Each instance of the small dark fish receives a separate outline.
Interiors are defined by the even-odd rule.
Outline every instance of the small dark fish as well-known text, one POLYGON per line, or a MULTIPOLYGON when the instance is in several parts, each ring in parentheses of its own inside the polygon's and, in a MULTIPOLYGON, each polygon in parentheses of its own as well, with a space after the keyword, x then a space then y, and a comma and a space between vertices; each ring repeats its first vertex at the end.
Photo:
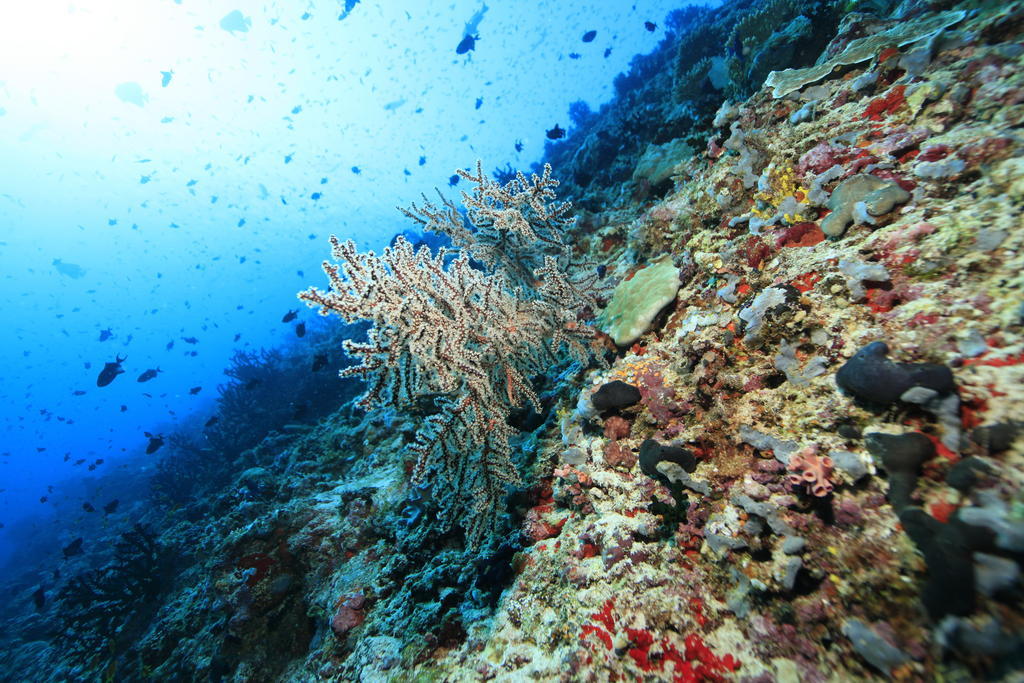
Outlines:
POLYGON ((613 48, 609 47, 604 50, 603 57, 605 58, 609 57, 612 52, 612 49, 613 48))
POLYGON ((297 310, 289 310, 283 317, 281 321, 283 323, 288 323, 295 319, 296 319, 297 315, 299 311, 297 310))
POLYGON ((159 367, 155 369, 148 369, 144 372, 137 378, 137 382, 146 382, 156 377, 158 373, 163 372, 159 367))
POLYGON ((64 547, 62 551, 65 559, 81 554, 83 551, 82 547, 84 538, 80 537, 70 543, 68 546, 64 547))
POLYGON ((166 87, 170 84, 174 71, 170 70, 171 71, 161 71, 162 78, 161 82, 161 86, 166 87))
POLYGON ((89 472, 90 471, 94 471, 96 469, 96 465, 94 464, 89 464, 87 468, 89 472))
POLYGON ((44 590, 41 585, 32 595, 33 600, 38 611, 40 611, 45 607, 46 598, 44 590))
POLYGON ((209 427, 213 426, 219 422, 219 417, 215 415, 205 422, 204 427, 209 427))
POLYGON ((109 328, 101 331, 99 335, 99 341, 101 342, 105 341, 109 339, 113 336, 112 330, 109 328))
POLYGON ((124 371, 121 366, 126 358, 122 358, 118 355, 115 362, 107 362, 97 378, 97 386, 101 387, 109 385, 115 379, 117 375, 122 374, 124 371))
POLYGON ((516 152, 520 152, 524 149, 524 145, 522 141, 521 140, 517 140, 514 145, 516 152))
POLYGON ((166 350, 170 350, 173 348, 174 344, 174 340, 170 340, 166 345, 166 350))
POLYGON ((96 460, 94 464, 99 465, 103 464, 105 462, 104 459, 100 458, 96 460))
POLYGON ((597 266, 596 271, 599 279, 603 279, 607 272, 607 265, 603 264, 597 266))
POLYGON ((120 412, 126 412, 128 409, 127 405, 122 404, 120 407, 120 412))
POLYGON ((589 30, 583 34, 582 38, 582 42, 587 43, 592 42, 595 38, 597 34, 597 30, 589 30))
POLYGON ((243 387, 247 389, 251 389, 262 384, 263 380, 258 378, 254 378, 244 383, 243 387))
POLYGON ((558 124, 553 128, 546 131, 546 137, 549 139, 554 140, 562 138, 565 136, 566 132, 565 130, 560 128, 558 124))
POLYGON ((189 344, 193 344, 193 345, 198 343, 198 339, 194 337, 188 337, 186 338, 182 338, 182 340, 189 344))
POLYGON ((40 503, 46 503, 48 500, 47 496, 41 496, 39 500, 40 503))
POLYGON ((196 386, 189 389, 189 394, 191 395, 195 395, 199 393, 202 389, 202 387, 200 386, 196 386))
POLYGON ((574 52, 573 52, 568 55, 570 59, 576 60, 581 58, 581 54, 574 52))
POLYGON ((144 432, 144 434, 149 440, 145 451, 146 455, 155 453, 164 443, 163 435, 153 435, 148 432, 144 432))
POLYGON ((83 390, 75 390, 73 393, 73 395, 78 396, 84 395, 86 392, 83 390))
POLYGON ((654 23, 649 21, 645 21, 644 24, 645 29, 649 32, 653 32, 657 29, 657 25, 654 23))
POLYGON ((63 460, 64 462, 68 462, 70 459, 70 454, 65 452, 63 460))
POLYGON ((241 333, 236 333, 234 336, 233 341, 236 342, 242 337, 241 333))
POLYGON ((297 337, 304 337, 306 331, 306 327, 304 322, 299 322, 295 327, 295 332, 297 337))
POLYGON ((105 514, 110 514, 114 513, 117 509, 119 504, 119 499, 114 499, 103 507, 105 514))
POLYGON ((83 510, 88 513, 91 513, 95 512, 95 508, 90 503, 86 502, 82 505, 83 510))
POLYGON ((82 458, 77 460, 73 463, 73 466, 79 466, 85 463, 87 459, 82 458))
POLYGON ((475 104, 474 109, 479 110, 480 109, 483 103, 483 97, 479 97, 475 99, 475 104))
POLYGON ((450 176, 449 181, 448 183, 450 187, 453 187, 457 185, 461 177, 456 174, 454 174, 450 176))
POLYGON ((312 372, 316 372, 324 368, 328 363, 328 357, 327 353, 319 353, 314 356, 312 368, 312 372))
POLYGON ((57 269, 59 273, 77 280, 85 275, 85 270, 80 266, 76 264, 64 263, 59 259, 54 259, 51 264, 57 269))
POLYGON ((466 35, 459 43, 456 49, 456 54, 464 54, 475 49, 475 44, 478 39, 479 41, 479 36, 466 35))

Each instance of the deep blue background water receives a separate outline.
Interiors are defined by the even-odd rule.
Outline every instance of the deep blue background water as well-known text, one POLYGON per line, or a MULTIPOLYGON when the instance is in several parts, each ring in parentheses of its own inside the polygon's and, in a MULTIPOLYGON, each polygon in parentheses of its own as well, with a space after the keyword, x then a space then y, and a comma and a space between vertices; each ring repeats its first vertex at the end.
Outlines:
MULTIPOLYGON (((38 0, 7 9, 0 30, 0 263, 4 332, 0 340, 0 430, 0 559, 30 535, 53 539, 54 552, 76 535, 85 515, 67 518, 88 494, 101 503, 135 484, 157 456, 145 456, 145 432, 164 433, 212 415, 218 382, 234 350, 295 344, 293 326, 279 322, 301 288, 326 285, 318 265, 328 253, 327 236, 332 232, 377 250, 408 224, 394 208, 447 185, 453 170, 483 160, 488 170, 507 164, 526 170, 541 157, 547 128, 570 128, 569 104, 581 99, 595 109, 613 95, 612 81, 635 54, 650 52, 662 37, 665 13, 688 2, 586 2, 359 2, 348 13, 339 2, 283 2, 243 5, 217 0, 108 0, 96 3, 38 0), (125 372, 106 388, 95 386, 100 369, 121 354, 125 372), (459 55, 455 49, 474 25, 479 37, 475 50, 459 55), (139 373, 157 366, 164 371, 146 384, 135 381, 139 373)), ((302 306, 299 321, 315 315, 302 306)))

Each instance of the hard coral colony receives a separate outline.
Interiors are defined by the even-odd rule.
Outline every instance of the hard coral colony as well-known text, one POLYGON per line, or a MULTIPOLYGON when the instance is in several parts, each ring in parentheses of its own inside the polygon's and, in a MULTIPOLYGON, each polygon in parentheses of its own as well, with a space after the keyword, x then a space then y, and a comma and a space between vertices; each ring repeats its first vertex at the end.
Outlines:
MULTIPOLYGON (((401 211, 418 231, 442 234, 450 247, 432 250, 399 236, 379 255, 333 237, 328 290, 309 289, 298 295, 310 305, 370 330, 343 343, 353 360, 340 374, 363 379, 361 398, 297 435, 277 434, 239 449, 246 464, 214 497, 224 518, 208 521, 214 555, 203 581, 180 587, 138 647, 139 672, 170 680, 404 680, 683 681, 1010 680, 1020 676, 1024 636, 1020 566, 1024 551, 1024 187, 1024 4, 986 2, 774 0, 687 9, 671 15, 662 44, 615 81, 615 99, 548 147, 542 167, 492 180, 481 165, 461 171, 462 206, 441 196, 401 211), (206 664, 178 672, 187 655, 206 664)), ((111 581, 151 558, 107 569, 77 586, 71 618, 97 631, 85 609, 108 594, 111 581)), ((179 481, 166 484, 168 496, 191 500, 179 481)), ((183 520, 177 534, 198 534, 183 520)))

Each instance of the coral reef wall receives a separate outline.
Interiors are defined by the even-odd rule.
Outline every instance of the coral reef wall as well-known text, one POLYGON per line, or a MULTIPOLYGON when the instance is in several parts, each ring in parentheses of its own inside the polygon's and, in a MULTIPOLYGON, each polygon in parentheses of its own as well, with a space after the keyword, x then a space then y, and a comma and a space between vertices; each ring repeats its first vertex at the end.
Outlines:
MULTIPOLYGON (((352 403, 309 426, 287 425, 256 443, 238 441, 231 469, 178 492, 166 475, 167 494, 184 508, 163 509, 159 538, 144 545, 155 554, 180 549, 174 576, 161 575, 159 608, 142 612, 120 604, 112 621, 90 617, 86 583, 70 628, 94 629, 82 643, 109 641, 116 650, 98 660, 74 658, 38 639, 10 650, 6 662, 29 672, 42 661, 61 679, 90 678, 98 669, 134 680, 672 680, 676 681, 975 680, 1020 675, 1024 642, 1020 565, 1024 552, 1024 147, 1024 7, 1020 3, 775 0, 674 14, 671 37, 617 80, 618 97, 549 148, 543 186, 574 202, 577 221, 558 221, 559 266, 602 281, 594 304, 569 306, 548 328, 588 326, 600 343, 591 356, 554 351, 486 390, 502 425, 502 495, 488 491, 488 528, 467 540, 468 522, 444 513, 473 507, 456 471, 444 473, 445 490, 413 485, 423 430, 463 390, 458 373, 438 370, 428 391, 358 408, 352 403)), ((476 282, 498 257, 470 272, 402 242, 391 255, 426 268, 476 282)), ((369 345, 348 343, 367 362, 405 362, 375 332, 369 345)), ((464 224, 452 204, 407 212, 422 225, 437 217, 455 234, 464 224)), ((487 356, 486 325, 466 322, 468 348, 487 356)), ((515 226, 509 198, 479 205, 515 226)), ((337 311, 352 301, 321 292, 306 295, 337 311)), ((505 238, 482 231, 476 248, 487 254, 505 238)), ((58 607, 47 606, 33 622, 37 636, 58 607)), ((461 176, 499 192, 478 168, 461 176)), ((516 275, 519 295, 533 284, 526 269, 516 275)), ((369 258, 339 249, 353 269, 369 258)), ((469 294, 464 308, 480 309, 484 295, 469 294)), ((122 562, 132 572, 156 554, 122 562)), ((387 330, 389 319, 355 311, 387 330)), ((389 366, 395 383, 413 371, 389 366)), ((336 294, 348 286, 335 269, 336 294)), ((530 193, 525 178, 508 187, 530 193)), ((141 595, 158 590, 136 579, 141 595)))

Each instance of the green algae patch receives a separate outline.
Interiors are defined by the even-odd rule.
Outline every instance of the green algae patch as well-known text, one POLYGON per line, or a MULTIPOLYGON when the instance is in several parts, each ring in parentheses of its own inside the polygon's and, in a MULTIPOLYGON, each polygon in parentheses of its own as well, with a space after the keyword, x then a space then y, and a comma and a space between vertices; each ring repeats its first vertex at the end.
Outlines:
POLYGON ((670 257, 666 255, 634 274, 632 278, 623 281, 618 284, 608 305, 600 317, 599 324, 618 346, 625 346, 631 344, 647 331, 658 312, 674 299, 680 287, 679 269, 674 266, 670 257))

